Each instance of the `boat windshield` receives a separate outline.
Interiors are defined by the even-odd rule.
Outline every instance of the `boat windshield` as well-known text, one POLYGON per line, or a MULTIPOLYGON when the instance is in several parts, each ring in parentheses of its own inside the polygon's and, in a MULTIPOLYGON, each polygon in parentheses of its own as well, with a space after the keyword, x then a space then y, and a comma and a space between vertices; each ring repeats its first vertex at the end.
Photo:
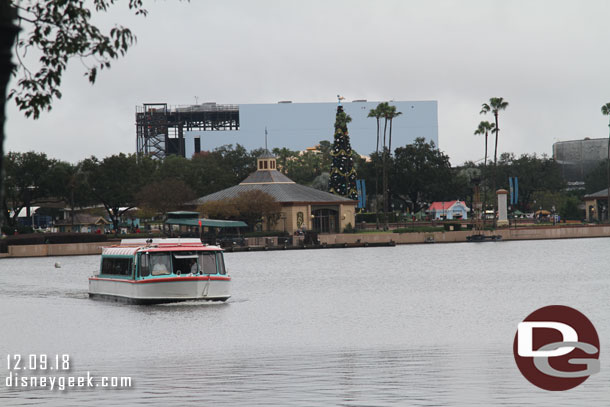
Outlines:
POLYGON ((139 268, 141 277, 175 275, 182 276, 187 275, 210 274, 226 274, 222 253, 219 251, 181 251, 179 252, 156 252, 146 253, 141 255, 139 268))
POLYGON ((215 252, 211 251, 199 253, 199 263, 202 274, 215 274, 217 273, 215 252))
POLYGON ((174 252, 172 261, 173 267, 173 273, 177 275, 192 274, 197 274, 198 270, 197 261, 198 257, 196 252, 184 252, 174 252))
POLYGON ((132 270, 132 258, 127 258, 107 257, 102 259, 101 274, 109 275, 122 276, 131 276, 132 270))
POLYGON ((151 275, 156 276, 163 275, 167 275, 171 274, 171 268, 170 253, 150 253, 149 263, 150 262, 149 266, 151 271, 151 275))

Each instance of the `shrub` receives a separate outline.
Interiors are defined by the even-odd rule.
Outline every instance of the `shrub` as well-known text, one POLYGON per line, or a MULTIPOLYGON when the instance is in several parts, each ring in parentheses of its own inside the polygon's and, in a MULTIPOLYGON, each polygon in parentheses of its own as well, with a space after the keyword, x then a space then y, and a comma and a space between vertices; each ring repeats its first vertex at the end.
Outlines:
POLYGON ((461 223, 457 222, 444 222, 443 225, 445 231, 460 231, 461 229, 461 223))
POLYGON ((257 232, 247 232, 242 235, 245 237, 284 237, 289 236, 289 232, 277 231, 261 231, 257 232))
POLYGON ((396 233, 409 233, 428 232, 426 233, 434 232, 438 232, 443 230, 443 227, 439 226, 417 226, 415 227, 401 228, 395 229, 391 232, 396 233))
POLYGON ((107 236, 102 234, 76 233, 62 233, 46 234, 35 233, 29 234, 8 236, 1 241, 0 252, 8 252, 8 246, 27 245, 50 244, 75 243, 100 242, 107 241, 107 236))
MULTIPOLYGON (((356 215, 356 223, 366 222, 369 223, 376 223, 376 213, 360 213, 356 215)), ((393 212, 388 212, 388 222, 393 223, 399 221, 398 216, 393 212)), ((384 214, 379 212, 379 222, 384 222, 384 214)))
POLYGON ((345 228, 344 227, 343 233, 356 233, 357 231, 352 225, 351 223, 348 223, 345 228))
POLYGON ((54 234, 43 234, 44 239, 44 243, 51 244, 78 243, 100 242, 104 242, 108 240, 108 236, 104 234, 86 233, 58 233, 54 234))

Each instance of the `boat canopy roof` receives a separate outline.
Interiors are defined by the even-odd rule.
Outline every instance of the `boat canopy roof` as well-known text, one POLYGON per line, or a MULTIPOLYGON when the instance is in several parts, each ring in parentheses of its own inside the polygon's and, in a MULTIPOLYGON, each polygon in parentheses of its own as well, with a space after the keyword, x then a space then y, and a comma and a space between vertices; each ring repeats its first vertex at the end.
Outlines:
POLYGON ((139 247, 105 247, 102 251, 102 255, 111 256, 133 256, 139 249, 139 247))
POLYGON ((149 239, 144 238, 140 239, 121 239, 121 246, 135 246, 158 245, 165 245, 163 246, 171 245, 175 246, 192 245, 202 245, 201 239, 195 238, 155 238, 149 239))
MULTIPOLYGON (((218 251, 222 249, 216 246, 204 245, 199 239, 193 238, 169 238, 165 239, 122 239, 120 246, 115 246, 103 248, 102 255, 109 256, 132 256, 139 252, 184 252, 207 251, 218 251)), ((179 258, 189 258, 189 254, 186 253, 179 258)), ((190 254, 191 258, 194 255, 190 254)))
POLYGON ((246 223, 242 221, 220 220, 210 219, 200 218, 202 219, 194 218, 174 218, 170 217, 164 222, 167 224, 190 226, 216 227, 220 228, 243 227, 247 227, 246 223))

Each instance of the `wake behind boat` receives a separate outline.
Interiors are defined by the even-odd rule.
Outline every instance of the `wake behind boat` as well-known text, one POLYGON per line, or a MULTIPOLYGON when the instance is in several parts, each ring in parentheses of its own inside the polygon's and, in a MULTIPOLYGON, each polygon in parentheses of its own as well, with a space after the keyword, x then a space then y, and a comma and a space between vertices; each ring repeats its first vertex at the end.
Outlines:
POLYGON ((203 245, 199 239, 123 239, 120 245, 104 248, 102 254, 99 274, 89 278, 89 297, 143 304, 163 303, 196 300, 225 301, 230 297, 229 288, 231 279, 226 272, 222 250, 216 246, 203 245))

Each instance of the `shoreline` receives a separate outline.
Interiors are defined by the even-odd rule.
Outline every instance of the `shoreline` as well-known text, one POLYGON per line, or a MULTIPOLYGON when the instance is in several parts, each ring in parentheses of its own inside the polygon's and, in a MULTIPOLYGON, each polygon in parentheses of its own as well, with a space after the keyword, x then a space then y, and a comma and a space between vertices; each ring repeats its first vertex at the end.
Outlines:
MULTIPOLYGON (((467 236, 472 235, 473 231, 438 231, 440 232, 384 233, 359 233, 327 234, 319 235, 319 244, 304 246, 287 246, 277 245, 277 239, 272 245, 254 245, 246 247, 227 248, 226 252, 237 252, 279 250, 287 250, 362 247, 373 247, 412 244, 452 243, 467 242, 467 236)), ((487 236, 498 235, 502 236, 502 241, 529 240, 542 240, 610 237, 610 225, 566 225, 564 226, 543 226, 537 227, 505 228, 492 231, 483 231, 482 234, 487 236)), ((96 255, 101 254, 102 248, 111 246, 119 242, 109 242, 52 244, 9 246, 8 253, 0 253, 0 258, 47 257, 63 256, 96 255)))

